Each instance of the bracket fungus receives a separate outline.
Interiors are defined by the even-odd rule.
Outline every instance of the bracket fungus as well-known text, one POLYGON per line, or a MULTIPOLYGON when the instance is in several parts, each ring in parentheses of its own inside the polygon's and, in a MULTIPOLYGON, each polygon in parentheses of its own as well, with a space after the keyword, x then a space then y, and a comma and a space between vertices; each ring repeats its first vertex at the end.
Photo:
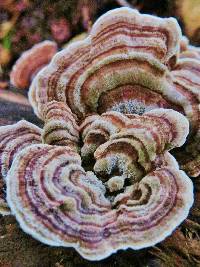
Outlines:
POLYGON ((75 149, 77 148, 79 141, 79 128, 76 121, 77 119, 75 115, 73 114, 68 106, 62 102, 50 101, 52 102, 47 103, 44 113, 45 122, 43 132, 43 142, 47 144, 56 145, 62 145, 69 146, 75 149))
MULTIPOLYGON (((199 135, 200 127, 199 120, 200 116, 199 101, 200 97, 198 72, 200 68, 200 60, 187 55, 188 51, 198 56, 198 52, 187 43, 187 39, 182 36, 180 28, 175 18, 160 18, 153 16, 140 14, 137 10, 126 8, 120 8, 108 12, 98 19, 92 28, 88 37, 83 40, 73 43, 54 56, 50 64, 41 70, 32 82, 29 93, 29 99, 37 115, 42 119, 45 104, 53 100, 66 103, 74 114, 81 120, 92 114, 101 114, 107 111, 118 111, 122 113, 131 113, 142 114, 146 111, 157 108, 173 109, 187 116, 190 122, 191 131, 188 141, 190 147, 200 143, 199 135)), ((198 156, 193 154, 186 145, 188 160, 187 164, 180 161, 181 166, 192 176, 197 177, 200 173, 200 168, 198 156)))
POLYGON ((104 113, 100 116, 101 115, 92 115, 87 117, 83 122, 80 127, 80 131, 82 138, 83 144, 84 144, 82 148, 81 149, 81 155, 84 161, 85 160, 89 159, 90 160, 98 146, 105 142, 109 140, 111 134, 117 133, 118 132, 123 128, 124 128, 129 121, 128 117, 118 112, 112 111, 104 113))
MULTIPOLYGON (((161 241, 173 231, 187 216, 193 201, 193 186, 190 179, 179 167, 174 157, 167 151, 183 144, 189 131, 189 124, 187 119, 181 114, 173 110, 161 109, 156 109, 142 115, 126 115, 116 112, 109 112, 97 117, 93 116, 86 118, 86 123, 80 127, 80 131, 90 137, 83 139, 83 143, 89 141, 97 144, 94 153, 95 163, 88 172, 85 168, 80 156, 76 150, 69 146, 42 144, 29 145, 17 154, 14 160, 6 178, 7 184, 7 200, 12 212, 16 217, 24 231, 30 234, 35 238, 47 244, 55 246, 73 247, 85 258, 92 260, 100 260, 120 249, 132 248, 137 249, 151 246, 161 241), (100 135, 104 136, 106 128, 107 132, 106 139, 99 138, 100 135), (109 117, 107 125, 101 122, 109 117)), ((51 103, 55 108, 55 102, 51 103)), ((70 128, 66 128, 70 132, 70 128)))
MULTIPOLYGON (((179 41, 181 34, 180 29, 175 19, 171 18, 167 19, 163 19, 148 15, 142 15, 135 10, 127 8, 121 8, 108 12, 99 18, 92 28, 88 37, 81 41, 73 43, 55 55, 51 63, 38 74, 33 81, 30 90, 29 99, 36 113, 41 117, 42 113, 43 104, 51 100, 66 102, 74 113, 80 117, 84 117, 92 112, 96 112, 103 107, 104 103, 100 104, 103 96, 104 98, 116 90, 120 91, 115 104, 123 100, 123 96, 126 97, 126 86, 130 85, 133 92, 133 99, 135 99, 136 94, 135 90, 143 92, 148 91, 151 96, 151 91, 158 93, 168 89, 172 91, 172 86, 167 78, 167 65, 173 65, 179 51, 179 41), (134 89, 136 84, 139 88, 134 89)), ((131 93, 128 98, 131 102, 131 93)))
POLYGON ((22 89, 28 88, 33 78, 39 70, 49 63, 52 58, 57 51, 57 45, 55 42, 47 40, 35 45, 30 49, 23 53, 21 57, 17 60, 11 72, 10 77, 11 83, 16 87, 22 89))
POLYGON ((24 148, 32 144, 41 143, 41 129, 34 125, 24 120, 22 120, 17 123, 13 125, 3 126, 0 127, 0 214, 5 215, 10 213, 6 200, 6 178, 8 171, 12 164, 13 160, 18 153, 24 148))
MULTIPOLYGON (((200 60, 191 58, 179 58, 180 48, 182 40, 182 54, 187 50, 187 40, 182 39, 180 28, 174 18, 164 19, 142 14, 137 11, 127 8, 120 8, 108 12, 96 21, 87 38, 71 44, 55 55, 47 66, 40 70, 33 80, 29 92, 29 99, 37 116, 45 122, 43 130, 35 129, 32 137, 38 136, 33 143, 31 139, 22 147, 22 137, 17 134, 13 137, 9 129, 15 129, 16 126, 8 126, 7 138, 15 143, 20 149, 2 148, 1 161, 7 150, 14 155, 7 166, 5 179, 7 188, 7 202, 23 230, 42 242, 54 246, 73 247, 85 258, 91 260, 100 260, 121 249, 139 249, 155 245, 171 234, 174 229, 186 218, 193 203, 193 187, 192 182, 185 172, 179 169, 179 164, 169 151, 183 146, 188 155, 188 161, 182 165, 192 176, 197 176, 200 171, 198 163, 199 153, 193 149, 199 143, 199 79, 198 75, 200 60), (195 167, 192 174, 191 166, 195 167)), ((0 135, 0 144, 4 142, 4 135, 0 135)), ((27 135, 32 128, 29 124, 27 135)), ((6 128, 0 128, 0 132, 6 128)))

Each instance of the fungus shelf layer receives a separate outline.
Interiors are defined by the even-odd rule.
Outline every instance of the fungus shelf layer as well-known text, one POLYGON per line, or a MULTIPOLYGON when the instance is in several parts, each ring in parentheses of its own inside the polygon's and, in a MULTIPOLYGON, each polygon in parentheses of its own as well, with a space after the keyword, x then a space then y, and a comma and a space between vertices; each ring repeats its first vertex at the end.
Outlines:
MULTIPOLYGON (((165 19, 142 14, 126 7, 110 11, 97 20, 87 38, 71 44, 53 57, 50 63, 39 72, 33 80, 29 92, 29 99, 37 116, 45 122, 42 130, 29 124, 25 136, 32 134, 29 141, 24 143, 17 125, 0 128, 2 134, 7 128, 6 137, 0 134, 1 153, 1 165, 6 167, 6 173, 2 170, 6 183, 8 204, 23 230, 42 242, 55 246, 73 247, 84 257, 90 260, 100 260, 119 250, 128 248, 139 249, 155 245, 169 235, 186 218, 193 203, 193 189, 192 180, 179 168, 183 168, 192 176, 198 176, 200 172, 199 157, 199 128, 199 79, 200 61, 198 57, 198 49, 191 47, 181 33, 180 27, 174 18, 165 19), (4 148, 5 138, 17 145, 19 149, 13 151, 8 144, 4 148), (169 151, 179 148, 179 164, 169 151), (8 164, 3 161, 6 153, 13 155, 8 164), (183 161, 181 155, 187 151, 187 160, 183 161)), ((28 123, 23 122, 19 128, 28 123)))
POLYGON ((14 160, 6 178, 7 184, 7 197, 8 203, 24 231, 30 234, 37 239, 47 244, 55 246, 72 246, 84 257, 90 260, 100 260, 121 249, 131 248, 138 249, 151 246, 161 241, 173 231, 187 216, 193 201, 193 187, 191 181, 184 172, 180 170, 176 161, 168 151, 175 147, 180 146, 184 143, 189 130, 188 120, 181 114, 172 110, 158 109, 141 115, 130 115, 126 116, 117 112, 109 112, 97 117, 92 116, 87 118, 80 129, 85 138, 83 140, 84 145, 93 143, 96 147, 95 151, 90 151, 90 158, 93 154, 96 161, 92 171, 84 171, 80 155, 71 146, 59 146, 44 144, 37 144, 28 146, 18 153, 14 160), (106 125, 101 123, 106 117, 110 120, 106 125), (103 136, 107 128, 107 141, 99 136, 103 136))
POLYGON ((53 100, 66 103, 74 114, 81 120, 92 114, 101 114, 107 111, 118 111, 122 113, 131 113, 142 114, 147 111, 157 108, 175 109, 188 117, 190 123, 191 132, 186 147, 188 158, 187 163, 180 161, 181 165, 189 175, 196 177, 200 174, 199 154, 200 132, 200 110, 199 106, 200 94, 199 70, 200 70, 199 50, 189 45, 186 38, 182 36, 180 28, 175 18, 160 18, 148 15, 142 15, 137 11, 127 8, 121 8, 108 12, 97 20, 88 37, 83 40, 75 42, 55 55, 49 65, 41 70, 32 82, 29 93, 29 99, 37 115, 44 120, 43 113, 46 103, 53 100), (191 151, 195 145, 198 153, 191 151))
POLYGON ((33 47, 22 54, 13 67, 10 75, 11 83, 18 88, 23 89, 28 88, 30 85, 31 81, 38 71, 48 64, 57 51, 57 45, 55 42, 46 40, 40 43, 33 46, 33 47))
POLYGON ((41 143, 41 129, 34 125, 24 120, 22 120, 17 123, 12 125, 5 126, 1 126, 0 129, 0 185, 0 213, 4 215, 10 214, 10 210, 7 204, 6 199, 6 178, 8 171, 12 164, 13 160, 18 153, 24 148, 32 144, 41 143))

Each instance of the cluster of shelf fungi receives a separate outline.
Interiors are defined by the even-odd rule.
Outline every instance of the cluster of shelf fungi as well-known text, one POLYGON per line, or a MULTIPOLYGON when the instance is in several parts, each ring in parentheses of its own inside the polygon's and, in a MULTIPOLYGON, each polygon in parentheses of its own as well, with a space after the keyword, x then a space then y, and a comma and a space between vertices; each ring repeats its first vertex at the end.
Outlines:
POLYGON ((44 127, 40 128, 27 121, 23 120, 11 125, 0 127, 0 162, 1 184, 5 194, 1 195, 0 210, 3 215, 13 214, 24 231, 44 243, 54 246, 73 247, 87 260, 101 260, 120 249, 139 249, 152 246, 163 240, 185 220, 193 203, 193 185, 190 177, 198 177, 200 173, 200 111, 199 107, 200 91, 200 54, 199 49, 190 45, 187 39, 183 36, 176 20, 172 18, 165 19, 141 14, 135 10, 127 8, 120 8, 108 12, 99 18, 86 38, 72 43, 58 53, 54 42, 45 41, 26 52, 18 59, 11 73, 11 83, 17 87, 29 87, 29 101, 35 113, 44 123, 44 127))

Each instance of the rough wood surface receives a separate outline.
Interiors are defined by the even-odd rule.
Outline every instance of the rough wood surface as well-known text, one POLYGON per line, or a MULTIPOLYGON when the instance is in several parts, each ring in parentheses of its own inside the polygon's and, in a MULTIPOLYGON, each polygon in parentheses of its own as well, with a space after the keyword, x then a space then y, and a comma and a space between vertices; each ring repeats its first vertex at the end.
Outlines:
POLYGON ((5 125, 12 124, 22 119, 24 119, 40 126, 42 125, 42 122, 35 116, 29 103, 27 97, 19 93, 17 93, 13 90, 0 90, 0 125, 5 125))

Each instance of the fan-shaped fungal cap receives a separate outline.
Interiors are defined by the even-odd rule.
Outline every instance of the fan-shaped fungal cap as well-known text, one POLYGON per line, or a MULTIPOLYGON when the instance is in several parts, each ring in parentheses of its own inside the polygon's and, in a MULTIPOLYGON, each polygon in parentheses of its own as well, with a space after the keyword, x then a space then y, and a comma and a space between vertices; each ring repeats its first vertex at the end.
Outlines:
POLYGON ((196 177, 200 175, 200 167, 199 163, 200 159, 200 125, 200 61, 196 59, 187 58, 180 59, 172 72, 173 81, 177 92, 180 96, 179 100, 183 106, 184 112, 189 120, 191 128, 190 135, 186 149, 188 155, 187 160, 187 164, 183 157, 184 164, 183 162, 182 166, 187 173, 192 176, 196 177))
POLYGON ((79 140, 79 130, 78 126, 76 122, 76 116, 73 114, 68 106, 62 102, 59 102, 54 101, 47 103, 44 113, 45 122, 43 134, 43 142, 47 144, 56 145, 67 145, 76 148, 78 144, 79 140))
POLYGON ((10 212, 6 202, 6 187, 5 182, 6 176, 15 156, 24 148, 32 144, 41 143, 41 129, 34 125, 26 121, 23 120, 13 125, 4 126, 0 127, 0 213, 4 215, 8 214, 10 212))
MULTIPOLYGON (((160 109, 156 109, 150 112, 146 113, 145 112, 145 116, 139 116, 135 114, 130 114, 124 115, 118 112, 113 111, 104 113, 100 116, 98 115, 94 115, 87 117, 81 125, 80 129, 82 136, 83 146, 81 150, 82 157, 91 157, 91 156, 99 146, 109 140, 115 134, 123 132, 128 136, 129 135, 125 133, 129 130, 133 131, 132 127, 137 127, 143 131, 144 135, 148 133, 151 137, 150 132, 153 131, 154 135, 158 135, 162 132, 164 137, 171 138, 177 138, 173 141, 170 139, 167 144, 172 143, 171 146, 172 147, 182 146, 184 144, 189 131, 189 127, 188 122, 181 114, 175 111, 171 110, 160 109)), ((166 141, 165 138, 163 146, 160 139, 158 143, 154 144, 161 146, 160 150, 161 152, 166 141)), ((157 142, 158 140, 156 139, 153 141, 157 142)), ((145 140, 148 137, 144 137, 145 140)))
POLYGON ((146 91, 148 94, 143 102, 147 102, 150 106, 153 101, 153 106, 170 107, 164 99, 158 94, 166 90, 171 91, 171 85, 167 77, 167 66, 172 66, 176 62, 176 58, 179 51, 179 47, 181 32, 176 20, 172 18, 164 19, 147 15, 142 15, 135 10, 127 8, 120 8, 108 12, 97 20, 87 38, 81 41, 73 43, 62 51, 56 54, 51 63, 38 74, 32 83, 29 98, 32 105, 37 115, 42 117, 43 103, 54 100, 66 102, 74 113, 81 117, 83 117, 94 112, 104 112, 103 108, 104 104, 111 94, 117 90, 118 94, 116 104, 125 99, 129 96, 129 101, 134 100, 136 95, 139 94, 139 98, 143 99, 146 91), (159 104, 155 104, 155 97, 158 95, 159 104), (150 92, 155 90, 155 94, 150 92))
POLYGON ((189 131, 189 125, 187 120, 184 116, 177 112, 172 110, 157 109, 140 116, 136 116, 130 120, 130 122, 116 134, 111 135, 109 141, 108 141, 97 148, 94 155, 97 160, 94 167, 95 172, 110 175, 114 170, 116 173, 116 165, 118 166, 117 171, 118 175, 122 175, 123 178, 130 178, 138 180, 148 172, 152 170, 158 162, 158 157, 161 165, 163 160, 165 165, 165 156, 162 160, 161 156, 165 151, 184 144, 189 131))
POLYGON ((181 52, 179 56, 181 58, 194 58, 200 60, 200 48, 198 47, 193 46, 189 44, 189 40, 186 36, 182 36, 180 43, 180 52, 181 52))
POLYGON ((15 86, 21 89, 23 89, 28 88, 30 84, 32 79, 41 68, 48 64, 53 56, 57 51, 57 45, 55 42, 51 41, 44 41, 40 43, 35 45, 29 50, 25 52, 24 52, 14 65, 10 75, 11 83, 15 86))
POLYGON ((196 47, 190 46, 187 47, 189 48, 181 53, 180 54, 180 58, 191 58, 195 59, 200 60, 200 49, 196 47))
POLYGON ((23 150, 15 160, 7 178, 8 194, 8 201, 22 228, 34 237, 45 243, 56 246, 73 246, 84 257, 91 260, 99 260, 109 255, 119 249, 125 249, 129 247, 137 249, 153 245, 168 236, 180 222, 186 218, 193 201, 192 183, 188 177, 174 166, 160 168, 148 174, 139 182, 126 188, 125 192, 121 194, 115 200, 116 204, 114 209, 105 197, 105 187, 101 185, 95 175, 85 173, 78 162, 77 156, 71 151, 67 151, 67 147, 51 147, 43 145, 35 145, 23 150), (29 172, 30 168, 34 171, 29 172))
POLYGON ((88 116, 83 122, 80 127, 80 131, 82 136, 82 140, 84 144, 81 150, 81 155, 83 159, 86 159, 91 157, 99 145, 109 140, 111 134, 113 134, 119 132, 121 128, 125 127, 125 125, 129 122, 129 118, 126 116, 118 112, 112 111, 111 112, 107 112, 102 114, 101 116, 97 115, 88 116))
POLYGON ((147 111, 157 108, 166 108, 176 110, 186 115, 190 123, 191 132, 186 149, 190 154, 187 166, 182 164, 187 172, 196 177, 200 174, 199 159, 190 149, 199 143, 199 88, 199 70, 200 62, 198 49, 190 46, 186 38, 181 36, 181 32, 176 20, 171 18, 167 19, 158 18, 153 16, 143 15, 136 11, 128 8, 121 8, 110 11, 101 17, 94 25, 88 37, 81 41, 73 43, 56 55, 48 66, 38 73, 33 82, 29 94, 30 101, 37 115, 44 120, 43 113, 46 103, 55 100, 66 103, 81 120, 92 114, 100 114, 112 110, 124 113, 131 113, 142 114, 147 111), (179 53, 181 49, 180 60, 176 60, 179 53))
MULTIPOLYGON (((128 185, 124 183, 126 173, 119 175, 108 173, 109 179, 107 183, 102 175, 97 176, 92 172, 86 172, 81 165, 81 159, 77 152, 68 146, 55 146, 43 144, 26 147, 15 157, 6 179, 7 183, 7 200, 12 210, 24 231, 30 234, 37 239, 47 244, 57 246, 73 247, 84 257, 90 260, 99 260, 108 256, 117 250, 129 248, 138 249, 154 245, 162 240, 172 232, 187 216, 193 201, 193 187, 191 181, 184 172, 179 170, 177 162, 166 150, 172 147, 182 145, 188 132, 188 121, 184 116, 172 110, 160 110, 150 112, 144 116, 132 115, 126 117, 120 114, 117 118, 117 112, 102 114, 103 119, 107 116, 110 125, 107 126, 109 138, 109 143, 124 137, 125 129, 133 131, 126 137, 136 144, 132 145, 140 156, 146 153, 146 164, 150 164, 154 161, 150 168, 146 168, 141 177, 137 180, 130 177, 128 185), (115 129, 119 128, 126 124, 117 134, 115 129), (113 190, 118 194, 112 195, 113 190)), ((93 115, 87 121, 83 130, 87 135, 93 128, 102 131, 106 128, 98 117, 96 125, 93 115)), ((130 166, 135 164, 135 153, 129 155, 132 159, 130 166)), ((113 146, 110 150, 110 158, 116 152, 113 146)), ((98 156, 104 143, 96 151, 94 155, 98 156)), ((121 146, 121 155, 127 155, 125 149, 121 146)))

